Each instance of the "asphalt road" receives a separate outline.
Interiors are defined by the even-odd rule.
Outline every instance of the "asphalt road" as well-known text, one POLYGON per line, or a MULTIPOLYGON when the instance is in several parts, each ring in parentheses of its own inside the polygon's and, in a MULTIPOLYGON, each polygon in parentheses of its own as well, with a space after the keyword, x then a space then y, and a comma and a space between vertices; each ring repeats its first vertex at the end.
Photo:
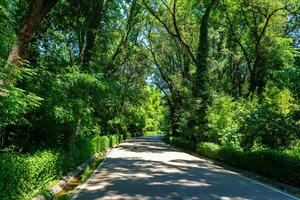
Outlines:
POLYGON ((237 173, 226 170, 207 161, 188 154, 183 152, 178 151, 161 142, 159 136, 154 136, 140 138, 123 143, 117 148, 113 149, 108 155, 106 160, 99 167, 86 183, 77 188, 77 193, 72 200, 92 200, 105 199, 109 200, 120 199, 135 199, 139 200, 162 199, 180 199, 193 200, 197 199, 204 200, 208 199, 233 200, 293 200, 298 199, 285 193, 248 178, 242 176, 237 173))

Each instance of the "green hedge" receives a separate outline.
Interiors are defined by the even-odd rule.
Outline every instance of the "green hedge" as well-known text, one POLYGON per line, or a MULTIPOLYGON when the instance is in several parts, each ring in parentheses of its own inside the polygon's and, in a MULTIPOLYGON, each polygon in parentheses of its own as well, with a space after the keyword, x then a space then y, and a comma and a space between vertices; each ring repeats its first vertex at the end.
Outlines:
POLYGON ((109 147, 113 147, 122 142, 124 138, 128 139, 131 138, 131 134, 127 133, 125 138, 123 135, 100 136, 96 136, 85 138, 78 138, 74 149, 68 152, 60 150, 50 150, 42 151, 29 155, 25 155, 5 153, 0 154, 0 200, 23 199, 27 199, 32 197, 32 194, 44 188, 49 181, 59 179, 75 168, 93 155, 98 152, 105 152, 109 147))
POLYGON ((198 143, 195 148, 194 143, 185 139, 172 137, 166 137, 165 141, 185 149, 196 151, 198 153, 209 158, 223 162, 229 165, 233 166, 250 171, 254 172, 261 175, 272 178, 281 182, 292 185, 298 187, 300 186, 300 155, 298 151, 294 153, 291 153, 291 151, 283 152, 274 150, 266 149, 262 149, 249 152, 244 152, 241 150, 233 147, 227 146, 220 146, 216 144, 212 143, 198 143))
POLYGON ((34 191, 43 187, 47 181, 49 181, 60 175, 61 170, 63 170, 63 158, 60 153, 53 151, 45 151, 41 152, 38 152, 33 155, 23 155, 1 154, 0 157, 0 186, 1 190, 0 195, 0 199, 23 199, 28 198, 28 194, 32 193, 34 191))
POLYGON ((124 136, 124 140, 130 139, 132 136, 132 134, 131 133, 128 133, 124 134, 123 138, 124 136))
POLYGON ((113 148, 114 147, 115 147, 119 144, 124 141, 124 139, 123 135, 119 135, 115 134, 116 135, 109 135, 109 147, 113 148))
POLYGON ((164 140, 168 143, 174 144, 175 145, 181 148, 189 150, 194 150, 196 147, 196 143, 194 143, 191 141, 187 139, 178 137, 165 137, 164 140))

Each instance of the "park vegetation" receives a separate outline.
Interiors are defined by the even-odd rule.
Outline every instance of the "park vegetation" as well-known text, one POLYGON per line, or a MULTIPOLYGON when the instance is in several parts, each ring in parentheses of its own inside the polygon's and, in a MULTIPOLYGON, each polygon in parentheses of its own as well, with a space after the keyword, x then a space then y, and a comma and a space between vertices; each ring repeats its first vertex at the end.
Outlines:
POLYGON ((29 199, 47 186, 49 182, 59 179, 95 153, 102 152, 126 139, 139 135, 166 134, 166 141, 199 153, 207 157, 241 168, 258 173, 295 186, 300 187, 300 0, 0 0, 0 199, 29 199))

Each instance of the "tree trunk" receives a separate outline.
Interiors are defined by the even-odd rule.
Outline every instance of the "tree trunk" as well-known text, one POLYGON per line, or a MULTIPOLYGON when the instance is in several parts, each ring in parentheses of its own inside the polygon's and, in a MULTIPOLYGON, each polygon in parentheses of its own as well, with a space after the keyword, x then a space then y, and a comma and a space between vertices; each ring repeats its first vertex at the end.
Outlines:
POLYGON ((16 40, 11 49, 7 61, 7 65, 11 67, 9 69, 13 78, 9 80, 0 79, 0 96, 4 96, 7 95, 7 88, 6 90, 8 84, 15 81, 14 72, 14 67, 20 67, 23 61, 27 59, 29 46, 32 41, 34 37, 34 34, 39 26, 46 16, 59 0, 32 0, 30 4, 28 12, 26 17, 19 29, 16 35, 16 40))
POLYGON ((175 114, 176 110, 175 108, 172 104, 170 107, 170 119, 171 131, 173 136, 179 136, 178 130, 176 129, 178 129, 176 117, 175 118, 176 112, 175 114))
POLYGON ((106 0, 94 0, 91 6, 90 12, 86 13, 88 14, 88 29, 86 35, 86 40, 85 45, 82 52, 81 53, 81 63, 83 68, 86 69, 91 59, 95 44, 96 36, 99 27, 99 23, 101 22, 103 14, 105 8, 106 0))
POLYGON ((208 5, 204 14, 201 20, 200 31, 199 42, 197 54, 196 59, 196 74, 194 88, 193 92, 195 97, 200 105, 198 105, 197 116, 198 114, 199 119, 197 120, 200 125, 204 125, 205 123, 206 110, 209 103, 208 82, 208 55, 209 51, 208 30, 208 25, 210 13, 211 13, 214 7, 218 2, 218 0, 212 0, 210 4, 208 5))
POLYGON ((20 66, 19 62, 18 61, 26 60, 28 53, 28 51, 29 45, 33 38, 35 32, 51 9, 53 8, 58 1, 59 0, 32 0, 30 4, 28 12, 26 17, 24 21, 20 27, 18 32, 17 33, 17 37, 16 41, 13 45, 9 54, 7 61, 8 64, 13 64, 19 66, 20 66))

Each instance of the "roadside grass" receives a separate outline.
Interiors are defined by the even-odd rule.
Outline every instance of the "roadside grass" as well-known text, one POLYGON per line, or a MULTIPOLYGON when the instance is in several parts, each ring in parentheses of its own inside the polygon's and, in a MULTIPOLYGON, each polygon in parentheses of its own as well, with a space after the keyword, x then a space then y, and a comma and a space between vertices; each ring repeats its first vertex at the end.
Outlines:
POLYGON ((63 189, 64 190, 60 192, 54 196, 53 200, 67 200, 71 199, 72 196, 76 187, 82 184, 86 181, 88 180, 88 179, 97 167, 103 162, 104 158, 105 157, 101 157, 91 163, 91 165, 85 168, 79 178, 74 178, 74 179, 70 181, 70 183, 66 185, 63 189))
POLYGON ((159 135, 163 133, 162 131, 144 131, 143 134, 145 136, 150 136, 159 135))

